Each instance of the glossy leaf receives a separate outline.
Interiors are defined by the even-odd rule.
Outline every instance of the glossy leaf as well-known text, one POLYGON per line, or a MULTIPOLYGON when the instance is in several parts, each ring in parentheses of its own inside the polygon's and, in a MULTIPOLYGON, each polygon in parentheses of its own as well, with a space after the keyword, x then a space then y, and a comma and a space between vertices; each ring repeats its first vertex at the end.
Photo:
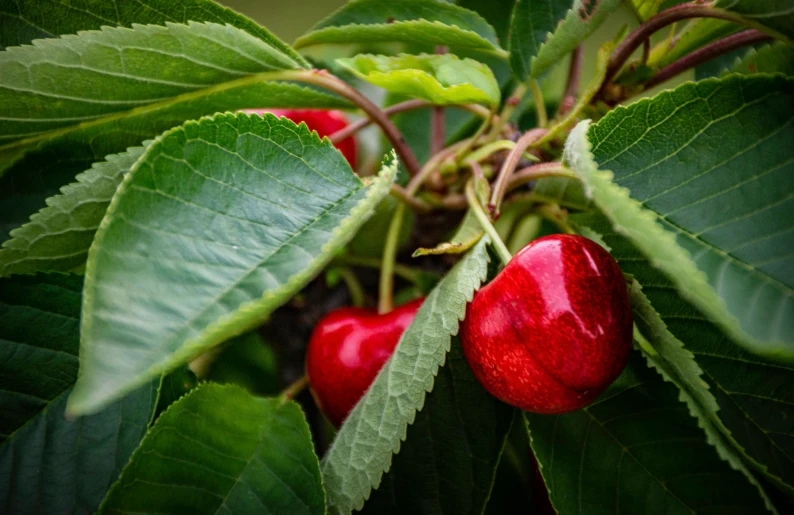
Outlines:
POLYGON ((127 2, 117 0, 91 3, 89 8, 80 8, 60 0, 38 0, 34 1, 9 1, 0 5, 0 48, 30 44, 34 39, 50 38, 85 30, 97 30, 105 26, 119 26, 130 27, 134 24, 166 25, 166 23, 209 22, 231 25, 265 41, 304 66, 309 66, 299 54, 252 20, 210 0, 139 0, 127 2))
POLYGON ((344 66, 360 78, 385 89, 390 92, 413 98, 419 98, 438 105, 449 104, 480 103, 492 106, 499 103, 501 95, 500 88, 490 68, 480 62, 469 59, 461 59, 452 54, 436 55, 427 54, 415 55, 402 54, 397 56, 390 56, 361 54, 351 58, 338 59, 337 62, 344 66))
POLYGON ((566 145, 566 159, 582 178, 599 208, 672 280, 683 296, 704 312, 737 341, 756 352, 791 358, 794 354, 794 280, 789 262, 794 200, 790 197, 794 148, 787 144, 794 136, 794 82, 779 76, 735 76, 687 84, 626 108, 614 110, 589 130, 585 121, 574 130, 566 145))
POLYGON ((516 0, 511 17, 510 31, 508 38, 511 68, 520 80, 525 81, 530 77, 530 72, 533 59, 537 56, 541 47, 556 29, 559 22, 564 19, 572 4, 571 0, 516 0))
POLYGON ((597 400, 586 408, 569 414, 552 416, 527 414, 532 444, 555 509, 561 515, 585 513, 594 515, 624 513, 665 514, 719 513, 756 514, 764 512, 764 504, 757 491, 742 474, 732 469, 706 441, 694 418, 690 416, 686 405, 677 399, 677 389, 645 366, 644 360, 635 352, 627 368, 614 384, 597 400))
MULTIPOLYGON (((107 155, 119 153, 190 119, 197 119, 204 115, 255 107, 273 107, 347 108, 351 105, 337 97, 289 83, 259 82, 240 86, 211 88, 199 96, 187 95, 177 97, 166 103, 149 106, 118 116, 104 117, 102 121, 58 135, 52 135, 38 144, 37 148, 23 149, 26 153, 5 171, 0 180, 0 241, 6 241, 9 232, 27 222, 30 216, 47 206, 45 198, 59 196, 59 188, 75 180, 75 175, 88 169, 95 163, 105 160, 107 155)), ((71 194, 83 191, 83 187, 72 185, 71 194)), ((48 211, 47 219, 58 212, 48 211)), ((88 172, 89 178, 95 172, 88 172)))
POLYGON ((394 0, 387 2, 379 0, 355 0, 349 2, 295 41, 295 48, 327 43, 340 44, 384 42, 399 42, 415 44, 440 45, 499 53, 505 52, 499 48, 494 29, 477 13, 441 0, 394 0))
POLYGON ((794 7, 791 3, 784 0, 718 0, 715 4, 716 7, 737 13, 747 19, 778 32, 790 38, 794 37, 794 7))
POLYGON ((324 498, 318 461, 313 450, 309 428, 297 403, 279 398, 257 398, 234 386, 203 384, 171 406, 158 420, 136 451, 99 510, 99 514, 165 513, 215 514, 220 513, 257 513, 324 514, 324 498))
POLYGON ((599 27, 621 4, 621 0, 574 0, 573 5, 562 22, 557 24, 553 32, 540 47, 531 63, 531 76, 537 77, 556 64, 566 55, 573 50, 599 27))
POLYGON ((674 285, 641 254, 626 237, 617 233, 607 219, 592 215, 575 215, 575 221, 593 229, 601 235, 624 272, 631 274, 642 286, 642 293, 650 302, 651 310, 634 291, 635 321, 642 331, 653 351, 649 356, 651 363, 680 387, 682 397, 690 406, 691 411, 701 419, 701 426, 721 454, 742 469, 746 464, 761 472, 790 495, 794 493, 794 429, 787 422, 794 397, 794 365, 781 363, 751 354, 735 344, 699 310, 677 293, 674 285), (743 463, 737 463, 732 451, 724 447, 723 443, 729 444, 739 453, 743 463))
POLYGON ((75 275, 40 274, 0 279, 0 356, 0 401, 3 408, 0 420, 0 505, 5 513, 23 514, 46 513, 94 513, 105 493, 145 434, 157 403, 159 379, 146 385, 95 415, 69 420, 63 416, 67 397, 77 377, 80 305, 83 277, 75 275))
POLYGON ((393 454, 399 451, 401 443, 406 437, 406 431, 424 405, 426 392, 433 390, 434 377, 446 358, 452 335, 456 334, 467 304, 485 277, 489 258, 486 249, 489 240, 485 236, 447 275, 427 297, 412 324, 403 335, 392 357, 380 372, 370 388, 348 417, 323 461, 322 468, 327 495, 329 513, 348 513, 363 506, 372 489, 378 487, 382 476, 391 466, 393 454))
POLYGON ((496 469, 516 410, 492 397, 479 383, 473 375, 463 355, 458 337, 453 339, 444 367, 440 367, 431 392, 427 394, 424 406, 408 429, 406 440, 401 444, 400 453, 394 456, 391 468, 365 505, 363 512, 376 514, 427 513, 481 514, 490 495, 496 469))
POLYGON ((226 114, 179 126, 151 143, 117 191, 89 252, 82 319, 81 376, 70 399, 70 413, 92 412, 145 381, 254 326, 311 280, 353 235, 388 191, 396 173, 396 161, 386 165, 379 177, 367 185, 353 174, 344 158, 327 140, 321 141, 315 133, 284 118, 226 114))

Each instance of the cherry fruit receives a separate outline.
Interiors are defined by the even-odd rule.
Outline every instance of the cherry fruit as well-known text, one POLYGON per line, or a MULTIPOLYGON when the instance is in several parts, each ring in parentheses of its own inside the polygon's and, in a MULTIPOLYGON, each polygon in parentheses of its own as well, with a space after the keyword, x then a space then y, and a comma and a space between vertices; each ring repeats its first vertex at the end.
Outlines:
POLYGON ((418 299, 398 307, 386 314, 378 314, 376 310, 363 308, 347 307, 334 310, 321 319, 314 328, 307 350, 306 371, 311 391, 318 405, 331 423, 338 427, 371 385, 380 370, 392 354, 403 333, 412 322, 424 299, 418 299))
MULTIPOLYGON (((244 111, 249 114, 259 114, 270 113, 278 117, 285 117, 297 123, 305 122, 309 129, 317 132, 320 137, 328 136, 349 125, 349 121, 343 112, 336 110, 290 109, 253 109, 244 111)), ((357 153, 355 138, 351 136, 335 144, 336 148, 341 152, 353 169, 355 169, 357 153)))
POLYGON ((570 235, 552 235, 533 241, 516 254, 496 278, 476 293, 468 308, 461 332, 463 351, 475 376, 492 395, 507 403, 527 411, 545 414, 560 414, 580 409, 594 400, 616 379, 626 365, 632 346, 632 318, 627 289, 621 270, 607 251, 589 239, 570 235))

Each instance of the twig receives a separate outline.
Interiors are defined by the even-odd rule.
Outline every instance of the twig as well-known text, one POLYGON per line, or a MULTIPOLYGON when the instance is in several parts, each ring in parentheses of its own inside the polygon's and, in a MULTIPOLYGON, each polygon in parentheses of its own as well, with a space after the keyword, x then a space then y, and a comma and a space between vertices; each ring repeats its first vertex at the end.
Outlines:
POLYGON ((516 172, 511 176, 505 191, 510 191, 523 185, 542 178, 557 177, 562 177, 572 179, 578 179, 576 174, 564 167, 561 162, 547 162, 533 165, 522 169, 516 172))
POLYGON ((430 157, 423 167, 420 169, 419 173, 412 177, 406 188, 407 195, 414 196, 424 182, 438 167, 443 161, 455 155, 458 150, 471 143, 471 138, 461 141, 450 146, 438 153, 430 157))
POLYGON ((571 54, 571 59, 568 79, 561 104, 555 117, 559 117, 567 113, 573 106, 576 100, 578 93, 580 84, 583 59, 583 48, 580 44, 571 54))
POLYGON ((537 140, 547 133, 546 129, 537 128, 529 131, 521 136, 506 158, 498 175, 496 180, 493 185, 493 192, 489 203, 489 207, 495 215, 498 214, 501 201, 504 196, 507 183, 519 162, 524 151, 537 140))
POLYGON ((281 397, 288 400, 292 399, 308 386, 308 377, 304 374, 303 376, 291 384, 281 392, 281 397))
POLYGON ((512 258, 512 256, 490 221, 482 206, 477 198, 474 188, 474 180, 469 180, 465 188, 465 194, 471 211, 477 219, 485 231, 491 238, 493 247, 505 266, 512 258))
POLYGON ((413 210, 420 213, 426 213, 432 210, 432 206, 425 202, 408 193, 408 191, 400 186, 393 183, 390 189, 390 194, 397 199, 405 204, 413 210))
POLYGON ((488 135, 489 138, 496 138, 505 125, 509 122, 513 112, 517 107, 526 93, 527 89, 527 84, 518 84, 511 95, 505 101, 504 106, 498 117, 493 120, 493 124, 491 130, 488 135))
POLYGON ((742 47, 773 39, 772 37, 755 29, 751 29, 731 35, 720 40, 711 43, 689 54, 659 71, 645 85, 646 90, 652 88, 689 69, 722 55, 742 47))
POLYGON ((444 148, 446 139, 446 130, 444 114, 444 108, 440 106, 435 106, 432 108, 431 121, 431 140, 430 145, 431 153, 434 154, 440 151, 444 148))

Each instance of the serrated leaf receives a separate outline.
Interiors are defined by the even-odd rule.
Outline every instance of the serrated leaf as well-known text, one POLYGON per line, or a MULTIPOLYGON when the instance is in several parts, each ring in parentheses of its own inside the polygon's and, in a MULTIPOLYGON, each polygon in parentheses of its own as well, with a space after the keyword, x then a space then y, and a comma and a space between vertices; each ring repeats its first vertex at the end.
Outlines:
POLYGON ((220 513, 257 513, 324 514, 324 498, 318 460, 314 453, 308 425, 297 403, 278 398, 257 398, 234 386, 203 384, 174 404, 160 417, 134 454, 102 504, 99 514, 169 513, 215 514, 220 513))
POLYGON ((521 81, 525 81, 529 78, 532 61, 538 54, 541 47, 554 31, 559 23, 564 19, 572 4, 571 0, 517 0, 514 5, 510 22, 510 29, 508 37, 509 62, 512 70, 521 81))
POLYGON ((517 410, 502 403, 486 392, 473 375, 463 355, 458 337, 453 340, 444 366, 439 369, 432 391, 427 395, 424 406, 408 429, 406 440, 401 444, 400 453, 394 456, 391 469, 384 476, 379 488, 373 491, 362 512, 375 514, 426 513, 482 514, 489 497, 500 455, 517 410))
POLYGON ((556 64, 567 54, 573 50, 599 27, 621 4, 621 0, 574 0, 573 5, 561 23, 557 24, 553 32, 540 47, 536 56, 532 58, 531 67, 531 76, 537 77, 556 64))
POLYGON ((647 368, 642 357, 634 352, 624 373, 600 398, 586 408, 569 414, 553 416, 527 414, 532 444, 555 509, 561 515, 578 513, 597 514, 632 513, 655 514, 729 513, 756 514, 764 512, 764 504, 757 491, 742 474, 732 469, 707 442, 685 404, 679 401, 677 389, 647 368))
POLYGON ((175 98, 170 102, 145 107, 119 117, 115 116, 106 117, 99 123, 80 128, 43 140, 7 169, 0 179, 0 241, 6 241, 9 232, 25 223, 32 214, 46 206, 45 199, 59 194, 59 188, 75 179, 75 175, 91 167, 93 163, 105 160, 107 155, 121 152, 190 119, 197 119, 204 115, 255 107, 281 108, 292 107, 331 108, 345 108, 351 105, 338 97, 289 83, 260 82, 255 84, 225 85, 205 91, 198 97, 190 94, 175 98))
POLYGON ((379 485, 383 474, 390 469, 393 454, 399 451, 401 441, 405 439, 407 428, 424 404, 426 392, 431 391, 438 368, 444 363, 452 335, 456 334, 468 302, 485 277, 489 258, 486 249, 489 239, 485 236, 450 272, 427 297, 411 325, 403 335, 393 355, 381 371, 367 392, 348 417, 323 461, 322 468, 330 513, 348 513, 363 506, 372 489, 379 485))
POLYGON ((313 45, 330 43, 337 44, 384 42, 398 42, 431 45, 441 45, 457 48, 476 49, 501 54, 505 52, 499 48, 494 29, 477 13, 441 0, 394 0, 387 2, 379 0, 355 0, 349 2, 295 41, 295 49, 313 45))
POLYGON ((461 59, 452 54, 436 55, 429 54, 413 55, 404 54, 393 56, 360 54, 352 58, 343 58, 336 61, 362 79, 381 87, 390 92, 413 98, 420 98, 437 105, 452 104, 479 103, 491 106, 498 105, 501 97, 500 88, 490 68, 480 62, 470 59, 461 59))
POLYGON ((145 434, 156 404, 159 380, 154 381, 95 415, 68 421, 64 415, 67 396, 77 378, 80 304, 83 277, 75 275, 40 274, 0 279, 0 393, 3 415, 0 419, 0 504, 5 512, 19 515, 45 513, 94 513, 106 490, 119 475, 128 458, 145 434))
POLYGON ((738 342, 755 352, 789 358, 794 357, 794 307, 790 261, 792 222, 794 218, 794 199, 790 196, 794 148, 787 144, 794 136, 794 81, 778 76, 734 76, 688 84, 610 113, 588 131, 588 122, 583 122, 573 131, 566 145, 565 157, 591 191, 595 203, 634 244, 670 277, 683 296, 704 312, 738 342), (593 141, 592 154, 588 137, 593 141))
POLYGON ((788 76, 794 75, 794 48, 781 42, 774 42, 774 43, 747 50, 745 54, 741 59, 736 61, 730 69, 731 73, 751 74, 758 73, 782 73, 788 76))
POLYGON ((37 0, 4 2, 0 7, 0 50, 29 43, 36 39, 55 37, 66 34, 72 34, 82 30, 96 30, 108 25, 130 27, 134 24, 166 25, 164 23, 211 22, 231 25, 267 42, 307 68, 309 64, 295 51, 252 20, 210 0, 137 0, 133 2, 95 2, 85 9, 77 8, 60 0, 37 0))
MULTIPOLYGON (((662 321, 657 320, 638 296, 634 297, 635 320, 658 355, 650 357, 656 366, 678 383, 684 397, 696 399, 700 412, 710 417, 710 425, 722 433, 722 437, 739 452, 745 461, 791 495, 794 491, 794 430, 786 424, 794 398, 794 365, 780 363, 751 354, 735 344, 696 308, 677 293, 672 282, 658 270, 623 236, 617 234, 608 220, 598 216, 583 214, 572 217, 577 224, 585 224, 601 234, 624 272, 632 274, 642 286, 642 291, 662 321)), ((720 453, 727 453, 718 441, 713 441, 720 453)), ((704 427, 711 439, 711 428, 704 427)))
POLYGON ((312 279, 372 213, 376 204, 386 195, 397 171, 395 157, 368 186, 353 174, 343 156, 326 140, 285 118, 238 115, 218 115, 172 129, 148 146, 116 193, 89 252, 82 317, 80 378, 70 398, 69 412, 77 414, 91 412, 158 374, 173 368, 217 344, 250 329, 312 279))
POLYGON ((724 9, 741 15, 745 18, 790 38, 794 37, 794 7, 789 1, 771 0, 717 0, 715 7, 724 9))

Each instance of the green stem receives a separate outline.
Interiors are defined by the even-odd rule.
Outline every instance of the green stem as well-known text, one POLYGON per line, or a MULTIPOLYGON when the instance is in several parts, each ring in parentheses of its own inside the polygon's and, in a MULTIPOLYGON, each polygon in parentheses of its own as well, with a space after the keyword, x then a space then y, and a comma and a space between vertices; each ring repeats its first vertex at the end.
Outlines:
POLYGON ((353 306, 358 307, 364 307, 365 303, 365 293, 356 275, 348 268, 340 268, 338 271, 349 292, 353 306))
MULTIPOLYGON (((381 260, 374 258, 370 258, 359 256, 353 256, 348 255, 344 256, 340 256, 334 259, 334 263, 345 265, 380 269, 382 264, 381 260)), ((409 266, 396 263, 394 269, 394 274, 413 284, 418 285, 420 281, 420 271, 409 266)))
POLYGON ((527 85, 522 83, 517 85, 510 97, 506 100, 503 108, 499 115, 498 119, 489 133, 489 139, 495 139, 504 127, 509 122, 512 115, 526 93, 527 91, 527 85))
POLYGON ((465 191, 466 197, 472 212, 492 241, 492 244, 501 261, 506 265, 512 258, 512 256, 504 243, 499 236, 476 196, 473 181, 469 181, 466 186, 465 191))
POLYGON ((536 109, 537 119, 537 125, 542 128, 547 126, 548 122, 548 117, 542 92, 536 79, 530 79, 530 85, 536 109))
POLYGON ((536 211, 540 216, 554 224, 563 232, 567 234, 577 234, 573 227, 567 222, 567 215, 565 211, 561 209, 559 205, 555 204, 545 204, 537 207, 536 211))
POLYGON ((408 193, 407 190, 393 183, 389 191, 391 195, 415 211, 422 213, 428 212, 432 210, 432 206, 408 193))
POLYGON ((492 110, 487 118, 485 118, 473 136, 465 141, 466 142, 455 154, 455 162, 459 163, 465 154, 470 151, 473 146, 477 143, 480 138, 485 132, 488 127, 492 122, 494 115, 494 110, 492 110))
POLYGON ((292 399, 302 391, 308 386, 308 377, 304 374, 303 376, 291 384, 281 392, 281 398, 288 400, 292 399))
POLYGON ((387 313, 393 309, 394 273, 399 236, 402 224, 402 220, 405 213, 406 204, 400 203, 395 209, 388 231, 386 241, 383 252, 379 286, 378 312, 382 314, 387 313))

